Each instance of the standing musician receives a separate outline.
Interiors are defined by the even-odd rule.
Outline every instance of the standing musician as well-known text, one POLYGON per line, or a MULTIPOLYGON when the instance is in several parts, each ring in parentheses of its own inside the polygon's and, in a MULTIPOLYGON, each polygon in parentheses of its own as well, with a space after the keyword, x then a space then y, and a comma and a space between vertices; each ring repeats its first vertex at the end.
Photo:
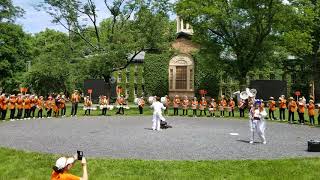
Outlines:
POLYGON ((15 96, 16 95, 11 95, 9 101, 10 116, 10 121, 14 121, 15 117, 16 105, 17 100, 15 96))
POLYGON ((117 98, 117 102, 119 109, 118 107, 118 112, 115 114, 122 114, 123 115, 124 114, 124 110, 125 100, 122 94, 121 96, 117 98))
POLYGON ((91 110, 92 102, 89 96, 86 96, 84 99, 84 105, 85 115, 87 115, 87 111, 89 116, 91 112, 91 110))
POLYGON ((276 109, 276 102, 274 101, 274 97, 270 97, 268 104, 269 110, 269 119, 272 120, 276 120, 275 115, 274 117, 274 112, 276 109))
POLYGON ((22 119, 23 109, 23 104, 24 100, 23 99, 22 94, 18 94, 17 100, 16 103, 16 107, 18 111, 17 115, 17 119, 22 119))
POLYGON ((30 97, 29 94, 27 94, 25 95, 24 104, 24 108, 25 110, 24 115, 24 119, 30 119, 31 102, 30 98, 28 97, 30 97))
POLYGON ((174 113, 174 115, 179 115, 178 110, 179 110, 180 100, 179 96, 177 95, 176 95, 173 101, 174 113))
POLYGON ((279 97, 279 108, 280 118, 281 122, 283 120, 285 120, 285 110, 287 107, 287 100, 286 100, 284 95, 281 95, 280 99, 279 97))
POLYGON ((43 96, 40 96, 39 99, 38 98, 36 105, 37 103, 38 115, 37 117, 39 118, 43 118, 42 114, 44 105, 44 100, 43 96))
POLYGON ((80 102, 80 98, 81 98, 79 93, 78 90, 74 90, 73 94, 71 96, 72 108, 71 113, 71 117, 74 116, 76 116, 78 107, 78 103, 80 102))
POLYGON ((315 118, 314 120, 315 112, 315 108, 314 101, 312 100, 310 100, 308 106, 307 104, 309 118, 310 124, 310 125, 314 126, 315 124, 315 118))
POLYGON ((2 98, 6 95, 5 94, 1 94, 0 97, 0 117, 2 120, 1 116, 2 118, 2 109, 4 98, 2 98))
POLYGON ((52 114, 53 107, 55 103, 55 102, 52 96, 49 96, 47 102, 46 100, 45 105, 47 112, 47 118, 51 118, 52 114))
POLYGON ((199 103, 200 116, 202 116, 202 112, 204 112, 205 117, 206 115, 207 102, 205 98, 206 97, 202 97, 199 103))
POLYGON ((2 120, 4 121, 6 117, 7 111, 7 105, 9 101, 8 98, 6 98, 5 94, 2 94, 0 97, 1 114, 1 120, 2 120))
POLYGON ((108 100, 106 96, 100 96, 99 102, 100 106, 100 108, 102 111, 102 115, 105 115, 106 117, 107 113, 108 105, 109 105, 108 100))
POLYGON ((165 108, 166 107, 164 111, 164 114, 167 115, 169 114, 170 102, 171 104, 170 99, 171 98, 167 95, 165 96, 166 100, 164 104, 165 108))
POLYGON ((246 100, 242 99, 238 102, 239 113, 240 111, 240 117, 245 117, 245 101, 246 100))
POLYGON ((306 103, 305 105, 305 100, 303 98, 299 98, 299 102, 296 104, 298 104, 298 108, 299 122, 300 124, 304 124, 305 122, 304 115, 305 109, 306 103))
POLYGON ((230 98, 228 105, 229 111, 229 117, 230 117, 232 113, 232 117, 234 117, 234 115, 235 101, 232 99, 234 98, 230 98))
POLYGON ((191 103, 192 106, 191 107, 193 111, 193 117, 196 117, 197 115, 198 102, 196 97, 194 97, 191 103))
POLYGON ((293 97, 291 97, 289 98, 288 109, 288 114, 289 118, 288 121, 289 123, 293 123, 295 121, 294 118, 294 113, 297 109, 297 103, 295 102, 293 97))
POLYGON ((35 118, 35 112, 38 98, 37 100, 37 97, 35 95, 31 95, 30 98, 30 102, 31 106, 30 111, 30 117, 35 118))
POLYGON ((142 96, 138 101, 139 113, 142 114, 143 114, 143 110, 145 103, 144 99, 142 96))
POLYGON ((224 111, 227 105, 227 103, 224 97, 224 95, 222 95, 221 97, 221 101, 220 99, 219 105, 220 117, 224 117, 225 113, 225 111, 224 111))
POLYGON ((212 97, 211 102, 209 105, 209 112, 211 117, 215 117, 215 113, 217 105, 214 98, 213 99, 212 97))
POLYGON ((186 96, 185 96, 183 101, 182 101, 183 115, 184 117, 185 113, 186 111, 186 116, 188 116, 189 101, 188 97, 186 96))
POLYGON ((61 116, 64 117, 65 117, 66 111, 66 96, 64 95, 62 95, 59 101, 59 108, 61 111, 61 116))
POLYGON ((61 96, 58 94, 54 100, 53 109, 54 117, 58 117, 59 116, 60 106, 60 102, 61 96))

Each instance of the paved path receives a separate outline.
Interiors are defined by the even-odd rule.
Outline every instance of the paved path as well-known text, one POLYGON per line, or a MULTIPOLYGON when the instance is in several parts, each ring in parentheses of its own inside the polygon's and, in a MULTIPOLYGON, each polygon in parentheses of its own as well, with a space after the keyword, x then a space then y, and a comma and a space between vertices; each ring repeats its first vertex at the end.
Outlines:
POLYGON ((146 159, 194 160, 221 159, 262 159, 285 158, 307 156, 319 156, 320 153, 311 153, 306 151, 307 147, 307 140, 314 138, 320 138, 320 128, 311 128, 307 126, 293 125, 268 122, 266 131, 267 143, 266 145, 259 143, 260 139, 253 145, 248 143, 248 122, 244 120, 236 120, 226 119, 170 117, 166 120, 174 127, 160 132, 150 130, 151 122, 151 116, 111 116, 109 117, 87 117, 56 119, 47 119, 7 122, 0 122, 0 146, 26 150, 50 153, 67 154, 72 154, 78 150, 83 150, 86 156, 91 157, 100 157, 146 159), (229 133, 238 133, 238 136, 233 136, 229 133))

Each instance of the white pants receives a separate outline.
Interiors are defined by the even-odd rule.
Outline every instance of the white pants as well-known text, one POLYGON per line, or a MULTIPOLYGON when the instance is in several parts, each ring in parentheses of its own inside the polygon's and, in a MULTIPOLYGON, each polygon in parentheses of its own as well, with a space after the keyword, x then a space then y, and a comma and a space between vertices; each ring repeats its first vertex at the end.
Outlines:
POLYGON ((249 120, 250 132, 250 141, 254 141, 254 136, 255 130, 259 136, 264 143, 266 141, 265 136, 265 121, 263 120, 249 120))
POLYGON ((155 112, 153 115, 153 121, 152 119, 153 123, 152 128, 154 130, 160 130, 160 123, 161 119, 163 121, 165 121, 165 118, 163 117, 161 112, 155 112))

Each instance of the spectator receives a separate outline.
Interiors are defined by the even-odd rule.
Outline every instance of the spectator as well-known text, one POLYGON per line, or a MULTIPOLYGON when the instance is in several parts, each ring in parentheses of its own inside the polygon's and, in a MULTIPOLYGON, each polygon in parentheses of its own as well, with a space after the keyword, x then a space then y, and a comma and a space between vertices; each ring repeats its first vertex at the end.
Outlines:
POLYGON ((54 171, 52 172, 51 176, 51 180, 88 180, 88 175, 87 170, 86 161, 85 157, 82 157, 81 163, 83 168, 83 173, 82 177, 80 177, 70 174, 69 171, 73 166, 77 158, 77 155, 73 156, 75 157, 62 157, 57 160, 55 165, 53 168, 54 171))

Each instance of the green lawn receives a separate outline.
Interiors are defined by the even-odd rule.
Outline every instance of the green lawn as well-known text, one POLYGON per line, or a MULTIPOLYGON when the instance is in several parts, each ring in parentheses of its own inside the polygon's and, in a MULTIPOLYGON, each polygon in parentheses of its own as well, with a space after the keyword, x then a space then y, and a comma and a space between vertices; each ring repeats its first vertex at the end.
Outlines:
MULTIPOLYGON (((129 160, 103 159, 87 158, 88 166, 89 178, 94 180, 119 179, 318 179, 320 175, 319 166, 320 168, 320 158, 283 159, 275 160, 232 160, 210 161, 175 161, 141 160, 129 160)), ((38 179, 49 179, 54 164, 59 155, 54 155, 20 151, 4 148, 0 148, 0 179, 8 180, 19 179, 37 180, 38 179)), ((72 172, 74 175, 81 175, 81 165, 77 162, 72 172)))

